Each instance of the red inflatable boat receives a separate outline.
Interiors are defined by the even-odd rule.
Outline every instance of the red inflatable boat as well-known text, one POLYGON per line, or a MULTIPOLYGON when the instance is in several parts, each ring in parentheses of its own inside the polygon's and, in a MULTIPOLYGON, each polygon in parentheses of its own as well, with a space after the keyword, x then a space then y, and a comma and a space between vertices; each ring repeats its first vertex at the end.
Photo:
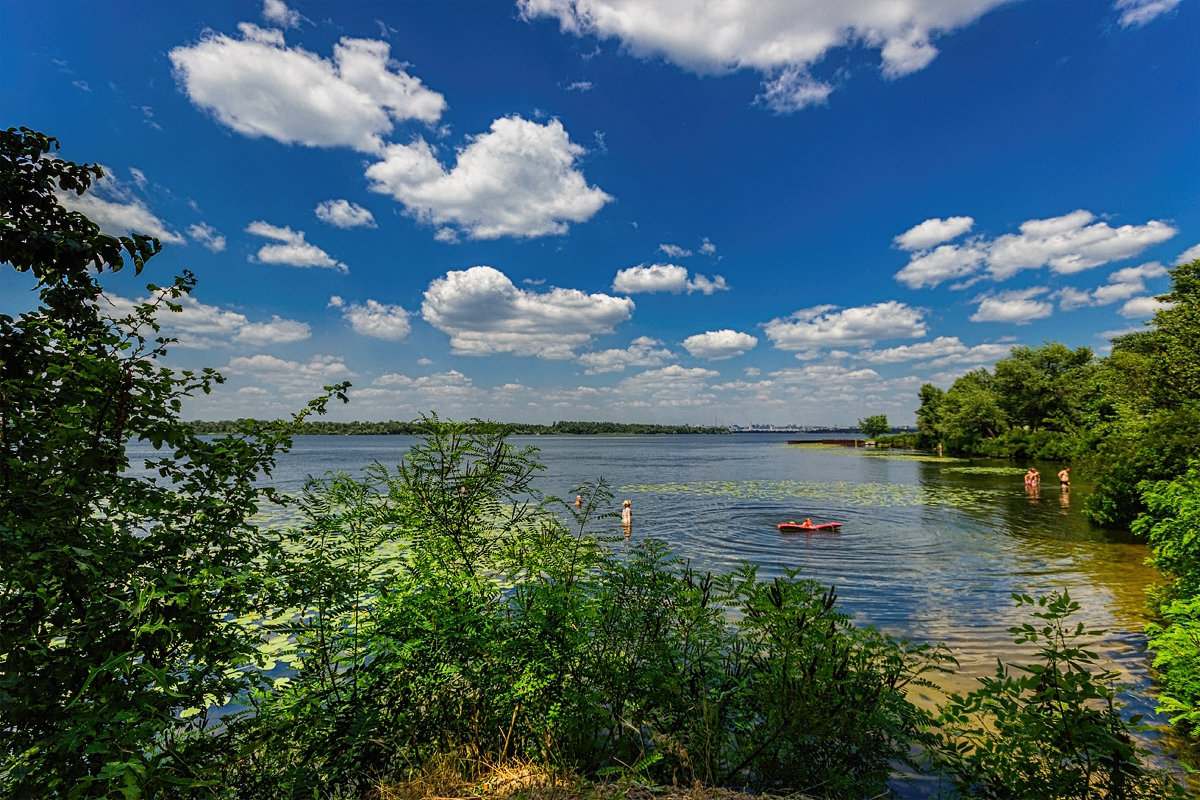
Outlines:
POLYGON ((813 523, 798 523, 793 521, 791 522, 780 523, 776 526, 780 532, 801 532, 826 531, 837 530, 843 525, 839 522, 813 523))

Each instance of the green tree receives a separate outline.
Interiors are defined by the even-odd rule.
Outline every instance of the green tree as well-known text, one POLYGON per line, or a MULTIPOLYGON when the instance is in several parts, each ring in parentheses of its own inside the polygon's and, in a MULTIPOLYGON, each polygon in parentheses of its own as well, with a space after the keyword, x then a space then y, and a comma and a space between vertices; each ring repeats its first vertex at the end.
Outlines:
POLYGON ((886 415, 881 414, 870 416, 864 419, 859 419, 858 424, 859 430, 865 435, 870 438, 875 438, 884 435, 892 429, 888 422, 886 415))
POLYGON ((933 449, 941 440, 941 433, 943 406, 946 392, 928 382, 922 386, 919 392, 919 397, 921 404, 916 414, 918 433, 917 448, 933 449))
POLYGON ((1113 350, 1100 375, 1110 397, 1107 412, 1098 422, 1101 439, 1089 468, 1098 475, 1097 487, 1085 510, 1096 523, 1125 528, 1146 508, 1137 489, 1141 480, 1169 480, 1186 472, 1190 460, 1200 456, 1200 346, 1200 259, 1170 269, 1172 289, 1158 298, 1168 305, 1156 312, 1151 328, 1113 340, 1113 350))
POLYGON ((1007 428, 1006 419, 990 373, 982 368, 967 373, 958 379, 946 393, 941 406, 941 432, 950 450, 960 452, 978 452, 983 440, 994 438, 1007 428))
POLYGON ((993 372, 993 387, 1010 426, 1037 430, 1044 429, 1063 432, 1076 430, 1082 422, 1091 373, 1094 369, 1094 357, 1090 348, 1083 347, 1073 350, 1058 342, 1047 342, 1040 348, 1013 347, 1010 356, 996 363, 993 372))
MULTIPOLYGON (((177 417, 184 399, 222 380, 212 370, 177 372, 161 363, 169 340, 157 336, 156 315, 192 289, 190 273, 166 287, 149 286, 152 300, 113 320, 98 277, 132 264, 138 274, 161 246, 148 236, 113 237, 57 201, 58 192, 84 193, 103 171, 54 158, 58 141, 28 129, 0 132, 0 261, 33 275, 39 294, 39 307, 16 318, 0 315, 0 728, 6 737, 0 755, 0 781, 18 797, 152 796, 203 785, 210 778, 193 734, 205 724, 205 714, 184 715, 245 688, 257 638, 231 620, 268 600, 270 572, 254 566, 269 554, 268 543, 248 518, 274 493, 254 483, 289 441, 288 425, 275 422, 211 441, 200 440, 177 417), (126 446, 133 439, 158 447, 147 478, 130 474, 126 446)), ((327 398, 319 398, 305 412, 320 410, 327 398)))

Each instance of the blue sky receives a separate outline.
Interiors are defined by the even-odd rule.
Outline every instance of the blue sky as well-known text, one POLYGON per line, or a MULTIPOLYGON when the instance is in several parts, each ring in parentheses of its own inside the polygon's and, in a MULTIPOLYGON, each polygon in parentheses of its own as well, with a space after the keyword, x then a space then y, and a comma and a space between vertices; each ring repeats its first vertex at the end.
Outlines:
MULTIPOLYGON (((114 310, 187 268, 199 283, 184 312, 166 319, 173 365, 217 367, 229 381, 185 410, 188 418, 273 417, 296 409, 328 382, 352 381, 352 403, 332 410, 333 419, 410 419, 430 409, 446 417, 542 422, 582 419, 699 424, 846 424, 876 412, 911 425, 923 382, 946 387, 967 370, 992 364, 1016 345, 1055 340, 1105 353, 1110 336, 1142 327, 1168 285, 1167 267, 1200 255, 1200 4, 1194 0, 1083 2, 736 0, 521 0, 517 2, 0 2, 0 103, 5 125, 25 125, 60 138, 62 158, 101 163, 109 175, 77 206, 113 233, 135 230, 161 237, 165 250, 139 279, 129 271, 104 279, 114 310)), ((36 302, 27 277, 0 274, 0 312, 15 314, 36 302)))

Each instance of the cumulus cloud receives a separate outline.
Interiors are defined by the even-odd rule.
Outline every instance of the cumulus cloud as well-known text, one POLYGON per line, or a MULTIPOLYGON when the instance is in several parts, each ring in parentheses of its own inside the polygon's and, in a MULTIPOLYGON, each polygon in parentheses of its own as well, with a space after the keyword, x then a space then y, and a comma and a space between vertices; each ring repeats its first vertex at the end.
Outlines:
MULTIPOLYGON (((1003 235, 993 239, 975 237, 962 244, 944 244, 932 250, 920 249, 912 255, 908 264, 895 275, 896 279, 913 288, 934 287, 945 281, 973 276, 981 271, 994 280, 1004 280, 1023 270, 1045 267, 1058 274, 1072 274, 1111 262, 1133 257, 1149 247, 1167 240, 1177 234, 1177 229, 1162 221, 1152 220, 1143 225, 1124 225, 1114 228, 1083 209, 1058 217, 1029 220, 1020 225, 1019 233, 1003 235)), ((898 243, 931 221, 925 222, 896 238, 898 243)), ((911 238, 918 243, 923 240, 919 233, 911 238)))
POLYGON ((1145 319, 1152 318, 1157 311, 1169 308, 1174 304, 1161 302, 1152 296, 1133 297, 1124 303, 1119 312, 1121 316, 1130 319, 1140 318, 1145 319))
POLYGON ((710 382, 721 374, 714 370, 703 368, 686 368, 679 365, 669 365, 661 368, 648 370, 622 380, 617 387, 618 396, 631 399, 626 401, 626 406, 653 408, 675 408, 706 406, 713 398, 710 382))
POLYGON ((301 17, 299 13, 291 9, 281 0, 264 0, 262 14, 264 20, 282 28, 295 28, 300 25, 301 17))
POLYGON ((1119 23, 1122 27, 1142 27, 1158 17, 1174 10, 1179 4, 1181 0, 1117 0, 1114 6, 1116 10, 1121 12, 1119 23))
POLYGON ((866 349, 858 351, 852 357, 873 364, 891 364, 912 361, 929 361, 928 366, 937 367, 957 363, 974 363, 998 359, 1008 355, 1012 345, 998 343, 967 346, 956 336, 942 336, 932 340, 877 350, 866 349))
POLYGON ((658 246, 658 250, 662 252, 670 258, 681 258, 693 255, 691 251, 675 244, 663 243, 658 246))
POLYGON ((377 224, 371 212, 363 207, 344 199, 324 201, 316 206, 315 211, 317 217, 322 221, 339 228, 348 229, 359 227, 376 228, 377 224))
MULTIPOLYGON (((164 243, 182 244, 186 241, 183 236, 172 230, 139 199, 133 196, 128 185, 118 180, 111 169, 105 168, 105 176, 93 184, 91 191, 81 196, 69 191, 58 193, 56 197, 60 204, 69 209, 83 214, 99 225, 102 231, 114 235, 137 233, 157 238, 164 243)), ((141 173, 135 171, 135 182, 141 173)))
POLYGON ((934 39, 970 24, 1004 0, 963 0, 951 3, 925 0, 903 3, 833 3, 822 0, 717 0, 688 3, 648 3, 643 0, 518 0, 518 6, 524 19, 548 18, 557 20, 564 34, 618 40, 626 51, 640 58, 662 58, 700 75, 718 75, 746 69, 761 74, 764 86, 757 100, 776 113, 788 113, 825 102, 835 86, 814 76, 812 71, 831 51, 841 48, 862 48, 880 51, 882 75, 891 80, 925 68, 937 55, 934 39))
POLYGON ((759 339, 749 334, 728 329, 723 329, 690 336, 682 341, 682 346, 694 357, 712 360, 720 360, 742 355, 757 345, 759 339))
POLYGON ((701 274, 695 274, 693 278, 689 280, 686 286, 688 293, 699 292, 706 295, 710 295, 717 291, 727 291, 729 288, 723 276, 717 275, 710 279, 706 276, 701 274))
POLYGON ((859 384, 865 381, 877 381, 880 377, 879 373, 873 369, 868 368, 849 370, 837 365, 810 365, 802 367, 781 369, 770 373, 772 380, 780 384, 810 386, 817 383, 825 387, 837 387, 849 384, 859 384))
POLYGON ((306 362, 288 360, 265 354, 233 358, 219 371, 232 375, 249 376, 257 381, 269 384, 286 392, 311 393, 319 391, 321 387, 356 377, 339 356, 315 354, 306 362))
POLYGON ((1017 324, 1027 324, 1033 320, 1049 317, 1053 312, 1053 303, 1036 299, 1049 291, 1044 287, 1032 287, 1026 289, 1000 292, 982 295, 974 299, 979 303, 977 310, 969 319, 974 322, 1003 322, 1017 324))
POLYGON ((476 266, 466 270, 449 272, 431 283, 424 295, 421 314, 427 322, 449 335, 454 352, 467 355, 486 355, 505 352, 554 359, 575 358, 574 350, 589 343, 594 336, 611 333, 616 325, 630 318, 635 305, 631 299, 600 294, 589 294, 573 289, 553 288, 543 294, 517 288, 506 275, 489 266, 476 266))
POLYGON ((1109 276, 1108 283, 1089 291, 1068 287, 1058 293, 1060 307, 1064 310, 1073 310, 1081 307, 1106 305, 1129 298, 1146 291, 1145 280, 1167 275, 1167 269, 1159 262, 1150 262, 1138 266, 1121 269, 1114 272, 1109 276))
POLYGON ((897 301, 887 301, 868 306, 841 309, 828 305, 798 311, 786 318, 778 318, 763 325, 765 332, 775 348, 791 351, 804 351, 815 348, 850 346, 870 346, 880 340, 900 338, 921 338, 927 333, 922 311, 897 301))
MULTIPOLYGON (((410 120, 436 122, 446 106, 443 96, 426 88, 390 56, 390 46, 384 41, 344 38, 334 45, 331 60, 297 47, 287 47, 282 31, 242 23, 240 39, 208 31, 197 44, 174 48, 169 54, 178 84, 194 105, 212 114, 217 121, 244 136, 270 138, 282 143, 322 147, 343 146, 374 154, 383 151, 383 138, 393 132, 395 123, 410 120)), ((286 24, 292 17, 275 11, 267 16, 269 21, 286 24)), ((265 12, 273 8, 287 8, 281 3, 267 5, 265 12)))
POLYGON ((187 230, 188 236, 212 252, 222 252, 226 246, 226 238, 211 226, 205 223, 197 223, 189 226, 187 230))
MULTIPOLYGON (((171 301, 181 307, 179 311, 160 310, 156 318, 164 335, 177 340, 176 347, 187 349, 208 349, 239 343, 256 345, 289 343, 306 339, 312 335, 308 323, 273 316, 269 322, 252 322, 244 314, 200 302, 191 295, 184 295, 171 301)), ((153 302, 159 298, 147 297, 134 300, 115 295, 106 295, 109 317, 119 318, 131 313, 135 305, 153 302)))
POLYGON ((577 362, 586 367, 585 374, 596 374, 621 371, 630 366, 646 367, 662 365, 666 360, 675 359, 675 354, 663 347, 663 341, 650 337, 642 336, 633 340, 627 349, 611 349, 581 354, 577 362))
POLYGON ((329 268, 344 273, 348 272, 347 266, 328 255, 325 251, 305 240, 304 231, 294 231, 289 227, 278 227, 263 221, 254 221, 246 228, 246 232, 258 236, 275 240, 281 243, 263 245, 252 259, 263 263, 306 268, 311 267, 329 268))
POLYGON ((513 116, 496 119, 488 132, 475 136, 457 154, 456 165, 447 172, 428 143, 419 139, 410 144, 391 144, 383 151, 383 159, 366 169, 371 190, 391 196, 405 206, 409 213, 424 223, 460 229, 472 239, 494 239, 502 236, 533 237, 565 233, 569 222, 586 222, 613 198, 597 187, 588 185, 575 163, 586 151, 572 141, 558 119, 541 124, 513 116))
POLYGON ((347 304, 341 297, 334 295, 329 302, 328 306, 340 309, 344 318, 355 332, 365 336, 392 341, 398 341, 404 339, 410 331, 409 313, 399 305, 384 304, 369 298, 365 304, 347 304))
POLYGON ((959 216, 945 219, 935 218, 928 219, 894 238, 894 242, 900 248, 908 251, 925 250, 933 246, 953 239, 967 232, 973 227, 974 219, 968 216, 959 216))
POLYGON ((664 292, 680 293, 685 291, 689 294, 698 291, 708 296, 717 291, 725 291, 729 288, 724 278, 718 275, 710 279, 706 275, 697 274, 689 280, 687 268, 671 264, 655 264, 650 266, 638 266, 619 270, 612 285, 613 291, 626 294, 664 292))
POLYGON ((1178 256, 1174 263, 1175 267, 1200 258, 1200 242, 1186 250, 1178 256))

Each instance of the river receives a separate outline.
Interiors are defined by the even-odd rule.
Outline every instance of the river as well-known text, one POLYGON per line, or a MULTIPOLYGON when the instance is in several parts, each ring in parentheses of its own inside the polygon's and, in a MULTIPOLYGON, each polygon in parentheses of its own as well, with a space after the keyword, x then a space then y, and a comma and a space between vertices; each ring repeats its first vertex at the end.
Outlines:
MULTIPOLYGON (((1027 654, 1012 643, 1008 628, 1029 619, 1013 605, 1012 592, 1036 595, 1064 589, 1083 606, 1078 618, 1088 626, 1106 629, 1101 654, 1128 687, 1121 693, 1128 710, 1161 725, 1153 710, 1153 682, 1147 668, 1145 589, 1160 577, 1144 563, 1148 549, 1125 534, 1091 526, 1080 512, 1092 482, 1074 468, 1070 492, 1060 491, 1055 463, 1038 464, 1045 483, 1032 493, 1023 484, 1024 463, 941 458, 910 452, 787 442, 797 434, 626 436, 514 436, 512 444, 536 446, 545 469, 536 480, 545 493, 573 499, 577 486, 603 478, 615 494, 613 511, 626 499, 632 500, 633 538, 656 537, 700 568, 720 571, 746 560, 760 566, 760 576, 771 577, 790 567, 802 567, 803 575, 836 587, 841 606, 861 625, 870 624, 893 636, 949 645, 961 664, 956 674, 939 680, 947 690, 968 691, 1000 661, 1017 661, 1027 654), (843 523, 838 533, 780 534, 776 524, 806 518, 843 523)), ((333 469, 358 470, 374 462, 395 466, 404 456, 413 438, 401 436, 298 436, 291 452, 281 457, 271 482, 286 492, 298 491, 307 476, 333 469)))

